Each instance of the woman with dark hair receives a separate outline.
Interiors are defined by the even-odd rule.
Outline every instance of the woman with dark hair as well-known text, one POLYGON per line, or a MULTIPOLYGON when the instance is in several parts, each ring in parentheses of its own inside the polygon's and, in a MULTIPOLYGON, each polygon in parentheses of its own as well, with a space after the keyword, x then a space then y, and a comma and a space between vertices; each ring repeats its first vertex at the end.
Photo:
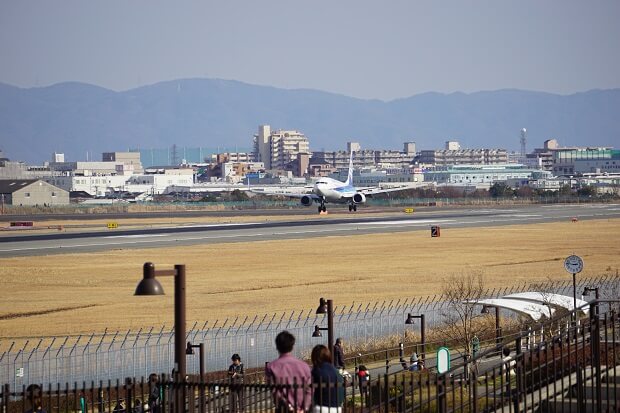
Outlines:
POLYGON ((26 397, 31 406, 30 409, 26 410, 26 413, 46 413, 42 406, 42 390, 40 386, 36 384, 32 384, 27 387, 26 392, 26 397))
POLYGON ((229 367, 228 373, 229 377, 229 382, 231 385, 229 393, 230 393, 230 411, 233 413, 243 412, 244 408, 243 387, 242 388, 244 373, 244 367, 241 361, 240 355, 236 353, 231 356, 232 363, 229 367))
POLYGON ((323 345, 318 345, 313 348, 311 355, 313 367, 311 372, 314 389, 314 413, 341 413, 344 399, 344 391, 343 378, 332 364, 332 359, 329 349, 323 345))

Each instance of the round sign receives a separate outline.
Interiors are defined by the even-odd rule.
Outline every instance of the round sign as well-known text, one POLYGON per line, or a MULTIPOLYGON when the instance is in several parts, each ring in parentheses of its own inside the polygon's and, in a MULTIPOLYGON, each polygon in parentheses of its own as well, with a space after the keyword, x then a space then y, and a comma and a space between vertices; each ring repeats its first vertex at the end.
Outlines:
POLYGON ((567 257, 564 262, 564 266, 567 272, 574 274, 579 273, 582 271, 583 267, 583 261, 580 257, 575 255, 570 255, 572 256, 567 257))

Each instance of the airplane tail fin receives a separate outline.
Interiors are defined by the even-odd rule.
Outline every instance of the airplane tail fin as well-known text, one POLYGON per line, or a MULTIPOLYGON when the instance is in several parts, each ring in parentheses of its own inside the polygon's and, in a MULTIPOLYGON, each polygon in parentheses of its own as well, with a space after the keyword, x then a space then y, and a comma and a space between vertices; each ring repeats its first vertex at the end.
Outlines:
POLYGON ((353 179, 353 151, 351 151, 350 156, 349 166, 347 180, 346 179, 345 185, 352 185, 353 179))

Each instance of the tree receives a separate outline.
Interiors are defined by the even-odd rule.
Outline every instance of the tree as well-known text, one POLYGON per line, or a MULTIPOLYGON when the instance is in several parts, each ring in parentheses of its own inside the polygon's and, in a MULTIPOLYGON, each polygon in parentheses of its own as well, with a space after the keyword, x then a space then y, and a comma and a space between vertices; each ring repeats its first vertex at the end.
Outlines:
POLYGON ((496 182, 489 188, 489 194, 492 198, 511 197, 514 195, 514 190, 503 182, 496 182))
POLYGON ((482 274, 470 274, 472 273, 458 276, 452 276, 445 280, 442 292, 446 302, 445 310, 442 313, 444 321, 444 326, 443 333, 451 340, 458 344, 458 351, 466 355, 471 354, 471 346, 472 338, 476 335, 480 336, 485 332, 475 323, 475 319, 479 317, 480 308, 475 305, 485 296, 486 290, 484 286, 482 274))
POLYGON ((531 187, 527 186, 521 186, 515 191, 515 195, 520 198, 530 198, 534 195, 534 191, 531 187))
POLYGON ((230 194, 230 198, 231 200, 236 202, 241 201, 247 201, 249 198, 246 192, 241 191, 238 189, 234 189, 230 194))
POLYGON ((587 185, 583 186, 577 190, 577 194, 582 197, 592 197, 597 195, 597 191, 595 187, 591 185, 587 185))
POLYGON ((560 186, 558 193, 559 191, 559 195, 565 196, 569 196, 573 194, 573 192, 571 186, 567 184, 560 186))

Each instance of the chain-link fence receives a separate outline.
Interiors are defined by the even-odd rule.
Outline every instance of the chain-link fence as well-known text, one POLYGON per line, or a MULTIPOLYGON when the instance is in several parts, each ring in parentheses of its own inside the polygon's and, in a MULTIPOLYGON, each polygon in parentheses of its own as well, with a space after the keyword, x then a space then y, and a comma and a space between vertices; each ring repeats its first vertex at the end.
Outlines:
MULTIPOLYGON (((62 339, 54 339, 48 346, 41 346, 43 339, 34 339, 35 345, 31 345, 29 341, 19 349, 13 342, 0 356, 0 382, 9 384, 14 388, 32 383, 43 384, 65 382, 76 383, 147 376, 151 373, 170 373, 173 367, 174 353, 174 330, 161 329, 135 332, 94 334, 90 336, 66 337, 62 339)), ((315 315, 315 309, 286 313, 240 318, 213 323, 195 324, 189 329, 186 339, 194 344, 204 343, 205 350, 206 372, 220 371, 226 369, 233 353, 240 353, 246 368, 259 368, 277 356, 274 340, 279 331, 287 330, 296 336, 295 354, 303 358, 322 339, 311 337, 315 325, 325 326, 327 321, 324 315, 315 315)), ((334 331, 348 343, 353 345, 397 334, 405 336, 405 329, 411 329, 404 324, 407 313, 424 314, 426 319, 426 329, 432 329, 441 325, 443 316, 449 309, 439 295, 371 303, 334 307, 334 331)), ((587 285, 595 285, 603 289, 609 282, 618 282, 615 276, 606 276, 583 278, 579 281, 580 292, 587 285)), ((527 283, 516 286, 488 290, 484 296, 491 298, 532 289, 527 283)), ((572 281, 554 282, 544 287, 557 293, 572 296, 572 281)), ((187 374, 197 374, 199 370, 199 357, 187 356, 187 374)))

